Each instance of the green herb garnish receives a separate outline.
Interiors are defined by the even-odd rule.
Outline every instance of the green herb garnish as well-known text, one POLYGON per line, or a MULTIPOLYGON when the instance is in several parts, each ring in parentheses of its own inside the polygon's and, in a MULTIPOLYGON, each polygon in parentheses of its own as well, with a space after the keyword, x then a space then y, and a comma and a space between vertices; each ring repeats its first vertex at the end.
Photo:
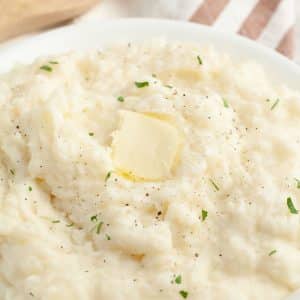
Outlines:
POLYGON ((15 175, 15 171, 12 169, 9 170, 12 175, 15 175))
POLYGON ((89 132, 89 136, 94 136, 94 133, 93 132, 89 132))
POLYGON ((40 69, 48 72, 52 72, 52 68, 51 67, 47 65, 44 65, 40 67, 40 69))
POLYGON ((223 98, 223 104, 225 108, 229 108, 229 105, 226 99, 223 98))
POLYGON ((270 110, 276 109, 275 108, 278 104, 280 100, 278 99, 272 104, 274 105, 272 105, 270 110))
POLYGON ((53 220, 52 223, 60 223, 60 220, 53 220))
POLYGON ((181 284, 182 283, 182 279, 181 275, 177 275, 179 276, 176 276, 175 281, 176 284, 181 284))
POLYGON ((300 189, 300 180, 296 178, 295 179, 297 188, 300 189))
POLYGON ((170 85, 163 85, 166 87, 171 89, 172 88, 174 87, 170 85))
POLYGON ((142 88, 148 86, 149 86, 149 82, 147 81, 143 81, 145 82, 135 82, 135 86, 138 88, 142 88))
POLYGON ((60 63, 56 61, 55 61, 49 61, 49 64, 55 65, 60 63))
POLYGON ((98 217, 97 215, 94 215, 90 217, 90 220, 93 222, 97 221, 98 217))
POLYGON ((97 226, 96 227, 96 233, 99 234, 101 230, 103 223, 104 222, 99 222, 97 226))
POLYGON ((287 200, 287 205, 290 211, 290 213, 294 214, 298 214, 298 211, 295 207, 291 198, 292 197, 288 197, 287 200))
POLYGON ((29 192, 33 191, 32 190, 32 187, 30 185, 28 188, 29 192))
POLYGON ((71 223, 66 225, 66 227, 71 227, 75 224, 72 222, 71 223))
POLYGON ((218 190, 219 192, 219 188, 217 184, 211 179, 209 179, 209 180, 217 192, 218 190))
POLYGON ((124 102, 124 97, 122 96, 120 96, 116 99, 120 102, 124 102))
POLYGON ((107 240, 111 240, 111 237, 107 234, 105 235, 107 240))
MULTIPOLYGON (((103 224, 103 223, 101 220, 99 223, 94 226, 91 230, 92 231, 94 231, 96 228, 96 233, 99 234, 101 230, 101 228, 103 224)), ((98 215, 94 215, 90 217, 90 220, 93 222, 98 222, 98 215)))
POLYGON ((108 172, 105 178, 105 182, 106 181, 111 177, 111 173, 113 172, 109 171, 111 172, 108 172))
POLYGON ((197 60, 200 65, 202 65, 203 61, 202 63, 202 60, 200 56, 197 56, 197 60))
POLYGON ((269 256, 275 255, 274 254, 278 251, 274 249, 275 250, 270 251, 268 255, 269 256))
POLYGON ((188 296, 188 292, 183 290, 180 290, 179 293, 182 297, 182 298, 186 299, 188 296))
POLYGON ((206 210, 202 210, 201 217, 202 215, 202 222, 204 222, 208 215, 208 212, 206 210))

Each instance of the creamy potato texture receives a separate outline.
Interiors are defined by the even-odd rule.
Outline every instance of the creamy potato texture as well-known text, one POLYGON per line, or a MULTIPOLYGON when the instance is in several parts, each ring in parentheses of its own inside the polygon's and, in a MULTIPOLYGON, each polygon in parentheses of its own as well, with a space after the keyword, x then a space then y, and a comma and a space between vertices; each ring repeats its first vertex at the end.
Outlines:
POLYGON ((210 48, 203 48, 195 44, 169 43, 160 40, 141 44, 116 45, 98 52, 70 54, 47 59, 39 59, 32 65, 18 68, 0 78, 0 146, 1 152, 0 181, 0 300, 64 300, 137 299, 246 300, 281 299, 300 287, 300 165, 300 94, 268 78, 269 74, 253 62, 238 62, 210 48))

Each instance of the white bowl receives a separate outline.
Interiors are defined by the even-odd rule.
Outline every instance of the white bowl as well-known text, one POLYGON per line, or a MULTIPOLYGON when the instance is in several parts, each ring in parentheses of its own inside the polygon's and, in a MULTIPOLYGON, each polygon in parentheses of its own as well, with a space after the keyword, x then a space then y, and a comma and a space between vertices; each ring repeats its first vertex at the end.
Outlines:
MULTIPOLYGON (((272 50, 264 47, 248 39, 232 34, 218 31, 212 28, 198 24, 168 20, 150 19, 118 19, 120 20, 108 21, 90 22, 83 24, 67 26, 24 39, 19 39, 3 44, 0 48, 0 72, 8 71, 16 62, 29 63, 39 56, 61 53, 71 50, 82 50, 102 47, 104 45, 118 41, 124 41, 129 42, 143 40, 156 37, 164 37, 169 40, 194 41, 204 45, 211 44, 221 51, 226 52, 230 54, 237 59, 251 59, 256 61, 265 66, 268 73, 274 80, 279 80, 285 83, 292 88, 300 89, 300 67, 286 58, 272 50)), ((300 300, 300 294, 295 293, 285 300, 300 300)))
POLYGON ((204 45, 211 44, 216 46, 220 51, 229 53, 237 59, 253 59, 265 66, 271 77, 284 82, 292 88, 300 89, 300 67, 288 59, 272 50, 262 46, 255 42, 237 35, 225 32, 218 31, 213 28, 198 24, 188 22, 154 19, 118 19, 120 20, 109 21, 89 22, 82 24, 68 26, 53 30, 25 39, 18 39, 14 41, 3 44, 0 48, 0 72, 4 72, 8 70, 17 62, 28 63, 38 56, 53 54, 64 52, 71 50, 83 50, 87 49, 98 48, 106 44, 118 41, 135 41, 158 37, 165 37, 170 40, 195 41, 204 45))

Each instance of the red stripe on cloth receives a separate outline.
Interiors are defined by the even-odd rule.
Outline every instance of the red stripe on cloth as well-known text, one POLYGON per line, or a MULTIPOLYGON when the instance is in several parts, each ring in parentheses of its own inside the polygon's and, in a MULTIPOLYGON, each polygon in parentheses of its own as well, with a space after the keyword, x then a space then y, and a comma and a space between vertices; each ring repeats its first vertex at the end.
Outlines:
POLYGON ((190 19, 190 21, 195 22, 196 22, 208 25, 212 25, 218 17, 230 0, 205 0, 203 4, 197 9, 190 19))
POLYGON ((295 45, 294 34, 294 26, 292 26, 286 33, 279 43, 276 49, 277 51, 286 56, 290 58, 292 58, 294 54, 295 45))
POLYGON ((260 0, 246 19, 242 25, 239 31, 239 33, 252 39, 256 39, 258 38, 276 10, 281 0, 260 0))

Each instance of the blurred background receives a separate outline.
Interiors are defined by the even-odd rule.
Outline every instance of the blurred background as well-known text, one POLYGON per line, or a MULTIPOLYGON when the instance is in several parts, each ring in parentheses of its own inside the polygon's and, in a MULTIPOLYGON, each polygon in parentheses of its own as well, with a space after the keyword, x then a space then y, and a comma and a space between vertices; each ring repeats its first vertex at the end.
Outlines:
POLYGON ((295 32, 296 38, 296 60, 300 65, 300 1, 297 1, 296 6, 296 34, 295 32))
POLYGON ((9 0, 0 0, 0 43, 16 38, 25 38, 29 35, 33 35, 48 29, 72 23, 82 23, 100 20, 114 19, 124 17, 142 17, 163 18, 183 20, 199 23, 215 27, 220 30, 233 32, 243 35, 277 51, 300 64, 300 0, 9 0))

